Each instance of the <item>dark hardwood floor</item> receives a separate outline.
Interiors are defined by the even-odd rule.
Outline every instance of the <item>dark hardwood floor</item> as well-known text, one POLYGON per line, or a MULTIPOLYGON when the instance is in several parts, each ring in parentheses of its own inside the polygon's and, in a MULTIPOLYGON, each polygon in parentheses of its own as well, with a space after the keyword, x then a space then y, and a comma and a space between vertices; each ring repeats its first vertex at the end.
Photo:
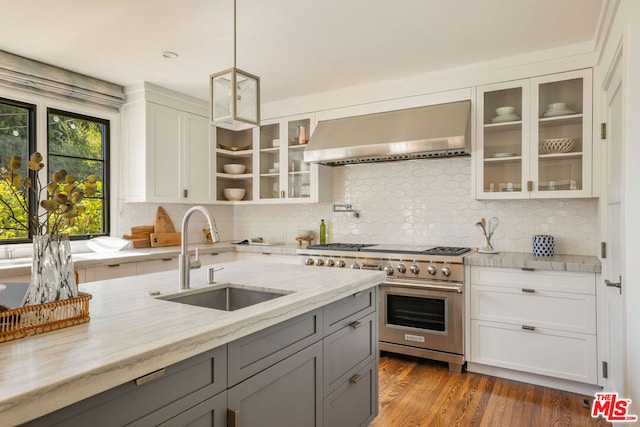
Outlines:
POLYGON ((494 427, 601 426, 611 425, 601 418, 592 420, 589 408, 584 407, 584 399, 592 400, 593 396, 586 396, 470 372, 460 374, 450 373, 446 364, 398 355, 383 353, 380 358, 380 412, 371 427, 394 427, 425 426, 432 427, 471 426, 494 427))

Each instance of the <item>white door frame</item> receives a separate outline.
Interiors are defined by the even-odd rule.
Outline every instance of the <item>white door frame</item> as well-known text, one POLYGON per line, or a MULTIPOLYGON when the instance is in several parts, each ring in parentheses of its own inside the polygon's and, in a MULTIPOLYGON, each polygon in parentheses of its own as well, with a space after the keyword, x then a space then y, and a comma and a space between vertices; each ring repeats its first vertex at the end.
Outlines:
MULTIPOLYGON (((626 259, 625 248, 627 249, 626 234, 622 231, 619 236, 621 240, 621 253, 616 253, 615 257, 620 257, 619 261, 615 261, 612 257, 613 248, 608 245, 609 252, 606 257, 601 259, 602 265, 602 275, 598 285, 600 296, 600 318, 603 323, 600 336, 603 360, 609 363, 609 378, 604 380, 604 387, 606 391, 616 392, 625 397, 628 389, 627 326, 625 278, 628 278, 626 266, 626 259), (618 277, 613 277, 612 269, 618 270, 622 278, 622 293, 618 302, 621 312, 618 320, 619 324, 611 325, 608 321, 612 316, 608 309, 616 290, 606 286, 604 281, 618 282, 618 277), (616 333, 621 335, 621 348, 611 348, 611 337, 616 333), (616 353, 623 366, 611 366, 616 353), (615 370, 620 374, 615 377, 615 370)), ((610 63, 606 64, 607 70, 602 79, 601 92, 601 110, 600 115, 602 123, 607 123, 607 139, 615 132, 619 130, 620 146, 621 168, 625 169, 625 164, 627 137, 627 90, 625 85, 628 80, 626 50, 626 34, 620 41, 610 63), (610 128, 608 121, 609 90, 614 89, 619 84, 622 98, 621 105, 622 113, 620 119, 620 129, 615 130, 610 128)), ((606 143, 601 152, 600 160, 602 165, 600 210, 601 214, 600 226, 603 241, 609 243, 611 236, 608 227, 610 219, 608 213, 609 190, 608 186, 610 173, 609 166, 609 138, 606 143)), ((625 207, 625 180, 621 179, 619 192, 622 208, 621 223, 621 230, 625 229, 625 207)), ((616 171, 625 177, 625 171, 616 171)))

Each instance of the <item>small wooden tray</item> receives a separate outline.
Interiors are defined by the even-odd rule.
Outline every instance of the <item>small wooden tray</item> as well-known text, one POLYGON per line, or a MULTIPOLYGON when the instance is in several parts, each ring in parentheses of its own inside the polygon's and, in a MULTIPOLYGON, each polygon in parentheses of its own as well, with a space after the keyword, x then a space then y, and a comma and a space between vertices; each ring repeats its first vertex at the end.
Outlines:
POLYGON ((28 336, 88 322, 90 318, 89 313, 89 302, 92 297, 89 293, 78 292, 78 297, 52 302, 22 307, 0 312, 0 343, 28 336))

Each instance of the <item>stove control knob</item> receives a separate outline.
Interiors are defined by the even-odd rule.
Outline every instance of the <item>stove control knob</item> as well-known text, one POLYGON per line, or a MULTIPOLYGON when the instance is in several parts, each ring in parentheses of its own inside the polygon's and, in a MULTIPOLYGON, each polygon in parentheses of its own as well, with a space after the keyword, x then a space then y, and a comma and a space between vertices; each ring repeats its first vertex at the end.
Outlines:
POLYGON ((306 265, 310 266, 315 264, 313 259, 311 258, 306 258, 305 261, 305 265, 306 265))
POLYGON ((421 271, 420 270, 417 264, 412 264, 409 269, 412 274, 417 274, 421 271))
POLYGON ((350 267, 352 269, 360 269, 360 265, 356 262, 358 261, 354 261, 353 265, 352 263, 350 267))
POLYGON ((430 275, 436 275, 437 273, 437 268, 435 266, 431 265, 430 264, 427 268, 427 273, 430 275))
POLYGON ((323 259, 317 259, 315 263, 317 267, 318 266, 323 266, 325 262, 324 261, 323 259))
POLYGON ((386 275, 392 275, 394 271, 393 266, 391 264, 388 264, 384 267, 384 271, 388 274, 386 275))
POLYGON ((443 266, 445 267, 442 267, 441 271, 443 275, 449 277, 451 273, 451 269, 447 266, 443 266))
POLYGON ((335 263, 334 260, 330 259, 328 259, 325 264, 328 267, 334 267, 335 263))
POLYGON ((336 263, 336 267, 340 268, 344 268, 346 264, 344 260, 338 260, 336 263))
POLYGON ((400 263, 401 264, 398 264, 396 268, 399 273, 404 273, 406 272, 406 268, 404 264, 400 263))

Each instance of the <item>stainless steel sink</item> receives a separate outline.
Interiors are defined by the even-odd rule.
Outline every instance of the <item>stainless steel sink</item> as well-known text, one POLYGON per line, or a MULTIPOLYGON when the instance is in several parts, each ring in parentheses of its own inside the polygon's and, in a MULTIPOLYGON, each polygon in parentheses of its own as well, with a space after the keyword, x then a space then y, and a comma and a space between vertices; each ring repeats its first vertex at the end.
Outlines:
POLYGON ((288 294, 291 292, 283 291, 262 290, 244 287, 240 285, 226 284, 210 288, 202 288, 159 297, 158 299, 220 310, 233 311, 277 298, 288 294))

